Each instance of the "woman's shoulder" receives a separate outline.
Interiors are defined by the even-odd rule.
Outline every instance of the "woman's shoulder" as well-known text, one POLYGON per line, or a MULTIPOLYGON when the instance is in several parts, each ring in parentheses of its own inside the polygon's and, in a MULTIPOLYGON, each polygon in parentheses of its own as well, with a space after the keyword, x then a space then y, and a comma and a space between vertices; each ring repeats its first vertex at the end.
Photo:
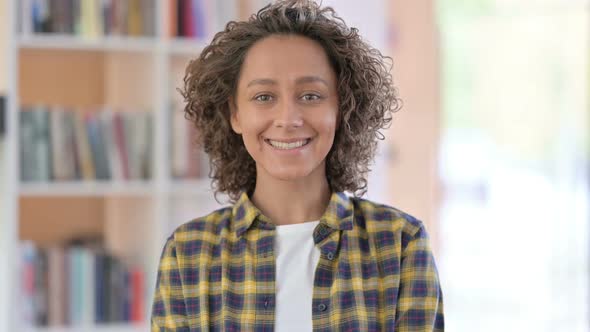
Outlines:
POLYGON ((425 228, 424 224, 421 220, 406 212, 396 207, 366 199, 357 197, 350 197, 354 207, 355 221, 356 225, 370 232, 375 232, 388 231, 407 234, 412 236, 425 228))
POLYGON ((232 207, 230 206, 220 208, 202 216, 194 218, 189 221, 182 224, 175 229, 170 236, 176 242, 185 242, 197 240, 202 240, 206 239, 210 242, 212 241, 221 234, 223 229, 229 227, 230 222, 232 215, 232 207))

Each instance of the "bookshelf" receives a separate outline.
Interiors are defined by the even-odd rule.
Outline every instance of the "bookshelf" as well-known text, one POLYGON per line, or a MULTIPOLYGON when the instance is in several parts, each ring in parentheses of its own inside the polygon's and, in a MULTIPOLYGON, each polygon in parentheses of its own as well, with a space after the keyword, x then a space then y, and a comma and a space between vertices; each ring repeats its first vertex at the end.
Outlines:
MULTIPOLYGON (((75 332, 117 332, 121 331, 136 332, 142 332, 149 331, 149 324, 139 324, 130 326, 126 325, 118 324, 113 324, 110 326, 82 326, 76 327, 75 332)), ((61 327, 47 327, 43 328, 29 329, 24 329, 23 332, 65 332, 73 331, 73 329, 61 327)))
MULTIPOLYGON (((115 3, 144 4, 153 3, 153 9, 146 14, 153 20, 143 19, 143 32, 132 35, 121 33, 98 33, 84 24, 76 31, 54 23, 52 30, 41 32, 29 13, 40 3, 68 5, 68 1, 7 0, 0 8, 5 14, 1 31, 5 29, 6 62, 0 70, 6 67, 7 129, 0 169, 6 175, 2 179, 4 197, 0 211, 0 258, 7 263, 0 276, 0 331, 58 332, 81 331, 129 332, 149 330, 148 318, 159 256, 165 239, 177 225, 220 206, 213 198, 209 181, 202 176, 207 170, 201 169, 201 177, 187 179, 173 175, 170 152, 173 139, 170 114, 173 102, 178 106, 182 102, 175 90, 182 82, 182 72, 188 61, 197 55, 213 32, 219 29, 222 23, 232 18, 244 18, 265 1, 253 0, 191 1, 210 4, 203 9, 212 11, 205 17, 216 17, 205 25, 201 37, 176 36, 169 28, 174 25, 171 13, 173 1, 141 0, 116 1, 115 3), (22 306, 22 242, 27 240, 42 248, 63 244, 72 239, 87 236, 100 236, 105 250, 115 257, 133 260, 145 269, 143 320, 136 322, 105 322, 44 326, 26 320, 22 306), (97 114, 105 107, 117 112, 148 112, 151 118, 150 177, 143 179, 85 179, 79 174, 74 178, 56 181, 51 174, 50 180, 23 180, 23 151, 37 146, 23 139, 23 111, 44 104, 51 120, 55 107, 66 108, 83 118, 88 114, 97 114)), ((200 159, 199 167, 203 167, 207 160, 200 159)), ((115 2, 95 0, 95 4, 115 2)))

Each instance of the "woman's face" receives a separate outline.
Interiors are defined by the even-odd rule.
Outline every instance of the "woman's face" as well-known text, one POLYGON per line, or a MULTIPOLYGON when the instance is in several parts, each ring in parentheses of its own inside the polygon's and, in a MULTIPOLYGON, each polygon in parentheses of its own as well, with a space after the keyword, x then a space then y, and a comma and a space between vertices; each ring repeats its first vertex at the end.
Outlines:
POLYGON ((324 50, 320 44, 305 37, 290 35, 274 35, 256 42, 247 53, 242 66, 234 102, 229 101, 232 109, 231 125, 234 131, 242 136, 246 148, 256 163, 258 177, 268 175, 277 179, 289 181, 307 178, 311 176, 325 177, 325 159, 333 144, 338 119, 338 95, 336 85, 336 75, 331 66, 324 50))

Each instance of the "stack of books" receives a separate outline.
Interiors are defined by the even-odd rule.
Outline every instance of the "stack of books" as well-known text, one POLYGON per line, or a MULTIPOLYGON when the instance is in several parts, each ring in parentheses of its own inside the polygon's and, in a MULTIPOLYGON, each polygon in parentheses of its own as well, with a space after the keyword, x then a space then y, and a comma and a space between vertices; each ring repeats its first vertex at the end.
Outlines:
POLYGON ((25 182, 38 182, 84 180, 146 180, 152 178, 152 113, 145 111, 123 112, 114 112, 106 107, 99 112, 93 111, 87 112, 59 107, 33 106, 35 107, 24 107, 20 113, 20 160, 21 180, 25 182))
POLYGON ((26 17, 30 18, 32 33, 45 33, 68 34, 80 36, 84 38, 94 38, 113 35, 126 36, 155 36, 155 5, 154 0, 32 0, 28 1, 18 1, 20 6, 31 6, 21 8, 26 17))
POLYGON ((24 241, 21 245, 21 286, 19 298, 22 302, 20 306, 24 320, 28 326, 67 326, 92 325, 98 323, 123 322, 145 322, 145 271, 138 265, 126 264, 95 245, 78 244, 67 246, 54 246, 42 248, 29 241, 24 241))

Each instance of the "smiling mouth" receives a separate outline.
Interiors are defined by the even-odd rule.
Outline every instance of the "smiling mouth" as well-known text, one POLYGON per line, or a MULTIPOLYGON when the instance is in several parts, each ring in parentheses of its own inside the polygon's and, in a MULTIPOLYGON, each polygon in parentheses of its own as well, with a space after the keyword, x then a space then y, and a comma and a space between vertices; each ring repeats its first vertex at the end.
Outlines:
POLYGON ((264 139, 264 141, 273 147, 282 150, 287 150, 296 149, 306 145, 313 139, 310 138, 292 142, 284 142, 268 139, 264 139))

